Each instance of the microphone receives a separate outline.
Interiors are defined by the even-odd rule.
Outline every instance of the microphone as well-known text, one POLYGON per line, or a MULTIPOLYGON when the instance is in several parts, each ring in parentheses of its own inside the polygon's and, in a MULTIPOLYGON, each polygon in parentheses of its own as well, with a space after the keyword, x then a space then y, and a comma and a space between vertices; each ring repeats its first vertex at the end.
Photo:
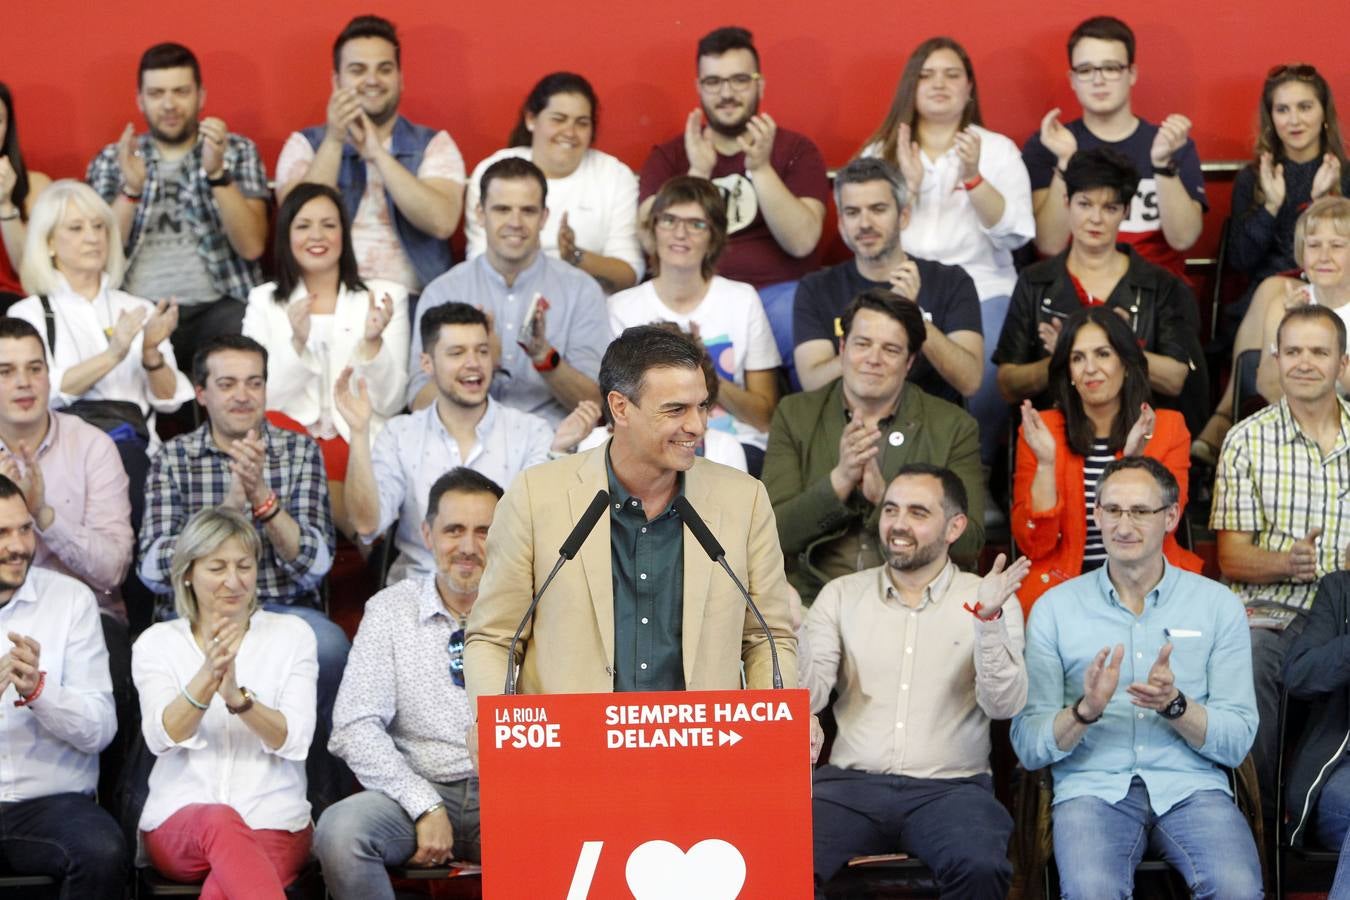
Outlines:
POLYGON ((697 513, 685 496, 679 494, 672 503, 677 513, 710 558, 722 567, 736 586, 748 607, 758 622, 768 641, 771 653, 772 671, 772 684, 775 689, 781 689, 783 685, 775 639, 765 620, 747 590, 726 561, 725 552, 706 524, 697 513))
POLYGON ((595 496, 561 546, 558 559, 537 593, 533 597, 513 636, 508 653, 508 669, 503 694, 510 695, 516 694, 517 668, 515 653, 518 642, 525 626, 530 621, 541 598, 564 563, 574 558, 610 503, 608 491, 601 489, 595 496))

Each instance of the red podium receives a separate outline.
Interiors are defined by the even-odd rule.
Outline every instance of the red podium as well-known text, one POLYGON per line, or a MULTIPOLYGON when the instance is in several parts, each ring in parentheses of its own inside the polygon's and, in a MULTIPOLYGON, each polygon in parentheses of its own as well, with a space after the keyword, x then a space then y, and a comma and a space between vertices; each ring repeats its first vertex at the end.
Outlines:
POLYGON ((480 783, 484 897, 490 898, 730 900, 734 898, 810 898, 813 894, 809 746, 810 705, 806 690, 487 696, 479 698, 480 783))

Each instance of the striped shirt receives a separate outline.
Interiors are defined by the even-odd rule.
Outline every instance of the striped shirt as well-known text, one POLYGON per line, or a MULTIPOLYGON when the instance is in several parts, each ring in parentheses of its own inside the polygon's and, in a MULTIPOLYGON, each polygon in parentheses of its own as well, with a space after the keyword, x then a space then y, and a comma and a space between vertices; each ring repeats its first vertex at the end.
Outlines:
POLYGON ((1102 439, 1094 439, 1091 451, 1084 459, 1084 486, 1085 514, 1087 525, 1083 563, 1081 572, 1086 573, 1100 567, 1106 560, 1106 553, 1102 536, 1093 516, 1096 505, 1096 493, 1099 479, 1106 466, 1117 458, 1109 448, 1109 441, 1102 439))
MULTIPOLYGON (((1210 525, 1211 529, 1253 533, 1255 547, 1275 552, 1286 552, 1313 528, 1321 528, 1317 562, 1317 579, 1342 567, 1342 553, 1350 539, 1350 404, 1340 398, 1340 432, 1332 449, 1324 456, 1316 442, 1303 434, 1284 399, 1233 426, 1224 442, 1217 471, 1210 525)), ((1265 607, 1260 613, 1277 621, 1287 619, 1311 605, 1318 583, 1231 584, 1232 588, 1248 608, 1265 607)))

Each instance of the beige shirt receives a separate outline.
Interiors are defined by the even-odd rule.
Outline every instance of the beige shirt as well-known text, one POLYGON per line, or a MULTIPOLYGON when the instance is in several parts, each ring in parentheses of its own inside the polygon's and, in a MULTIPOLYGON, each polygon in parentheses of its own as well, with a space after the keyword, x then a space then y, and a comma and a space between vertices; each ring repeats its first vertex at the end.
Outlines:
POLYGON ((810 663, 802 667, 815 713, 826 707, 832 690, 839 690, 833 709, 839 727, 829 762, 842 768, 923 778, 957 778, 990 772, 990 719, 1009 719, 1023 708, 1027 695, 1022 611, 1015 597, 1005 604, 1003 617, 986 624, 962 607, 975 602, 980 579, 949 563, 925 590, 922 603, 916 608, 905 607, 889 580, 885 565, 832 580, 824 587, 807 614, 805 626, 810 663))

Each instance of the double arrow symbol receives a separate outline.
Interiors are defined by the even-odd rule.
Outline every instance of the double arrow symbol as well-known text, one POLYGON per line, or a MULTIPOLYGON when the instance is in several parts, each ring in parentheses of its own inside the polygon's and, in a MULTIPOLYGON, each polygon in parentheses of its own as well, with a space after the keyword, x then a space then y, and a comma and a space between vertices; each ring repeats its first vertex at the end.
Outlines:
POLYGON ((742 740, 742 736, 733 731, 718 731, 718 746, 729 745, 734 745, 742 740))

